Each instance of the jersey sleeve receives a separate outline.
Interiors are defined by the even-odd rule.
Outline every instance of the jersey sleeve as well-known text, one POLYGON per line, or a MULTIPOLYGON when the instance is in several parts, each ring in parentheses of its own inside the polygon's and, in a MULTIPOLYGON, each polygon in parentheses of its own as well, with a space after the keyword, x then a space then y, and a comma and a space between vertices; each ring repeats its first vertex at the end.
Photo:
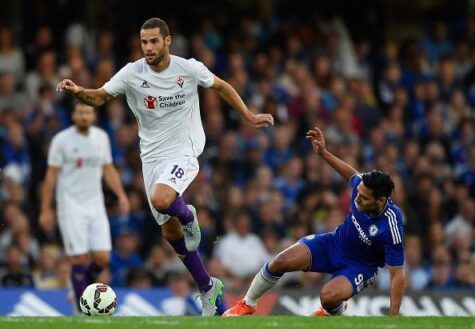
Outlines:
POLYGON ((354 174, 350 179, 350 185, 354 188, 358 186, 362 180, 362 178, 361 174, 357 173, 358 174, 354 174))
POLYGON ((112 154, 110 141, 109 137, 105 132, 104 135, 104 146, 105 146, 104 150, 103 161, 103 165, 107 165, 112 163, 112 154))
POLYGON ((129 64, 125 66, 118 72, 107 82, 105 83, 103 87, 106 92, 110 95, 114 97, 125 93, 126 89, 127 80, 127 76, 129 64))
POLYGON ((64 156, 60 141, 56 136, 52 141, 48 152, 48 157, 47 162, 49 166, 60 167, 64 164, 64 156))
POLYGON ((194 59, 191 59, 192 62, 195 68, 196 76, 198 83, 201 87, 210 88, 214 83, 214 76, 210 70, 201 62, 194 59))
POLYGON ((391 266, 404 266, 404 255, 403 234, 403 230, 402 219, 400 214, 394 211, 390 210, 388 218, 389 232, 386 239, 385 244, 384 250, 385 254, 385 261, 386 265, 391 266))

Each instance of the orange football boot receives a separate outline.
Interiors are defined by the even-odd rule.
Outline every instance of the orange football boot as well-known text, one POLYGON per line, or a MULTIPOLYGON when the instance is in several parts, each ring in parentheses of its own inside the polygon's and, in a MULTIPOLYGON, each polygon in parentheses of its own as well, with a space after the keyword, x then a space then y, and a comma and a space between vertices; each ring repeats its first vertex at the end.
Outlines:
POLYGON ((240 300, 231 308, 224 312, 222 316, 225 317, 238 316, 251 315, 256 312, 257 308, 247 305, 244 300, 240 300))

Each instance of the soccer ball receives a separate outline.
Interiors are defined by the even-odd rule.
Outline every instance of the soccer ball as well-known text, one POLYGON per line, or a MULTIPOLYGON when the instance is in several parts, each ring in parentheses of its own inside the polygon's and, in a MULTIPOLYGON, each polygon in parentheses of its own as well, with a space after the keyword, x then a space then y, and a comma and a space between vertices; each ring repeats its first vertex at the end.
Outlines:
POLYGON ((81 310, 85 315, 89 316, 112 315, 115 310, 117 306, 117 298, 115 293, 112 288, 105 284, 99 283, 95 283, 88 286, 84 291, 79 301, 81 310))

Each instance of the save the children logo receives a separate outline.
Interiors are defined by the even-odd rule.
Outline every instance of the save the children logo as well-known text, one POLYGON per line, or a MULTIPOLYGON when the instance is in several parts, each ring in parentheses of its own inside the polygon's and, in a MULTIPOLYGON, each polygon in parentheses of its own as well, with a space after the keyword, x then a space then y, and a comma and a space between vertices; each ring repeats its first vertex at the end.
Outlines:
POLYGON ((152 110, 156 108, 157 104, 158 104, 157 97, 150 96, 146 96, 144 100, 144 103, 147 108, 152 110))

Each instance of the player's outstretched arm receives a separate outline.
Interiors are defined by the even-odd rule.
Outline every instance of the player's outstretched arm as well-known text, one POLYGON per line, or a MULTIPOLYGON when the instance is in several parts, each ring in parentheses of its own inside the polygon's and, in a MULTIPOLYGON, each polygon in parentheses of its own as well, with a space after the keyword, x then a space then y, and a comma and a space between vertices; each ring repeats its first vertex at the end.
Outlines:
POLYGON ((225 81, 214 75, 214 82, 211 88, 217 92, 223 99, 241 114, 245 121, 255 128, 260 128, 269 126, 274 124, 274 120, 271 114, 254 114, 250 111, 234 88, 225 81))
POLYGON ((348 164, 334 155, 326 149, 325 140, 323 134, 319 128, 315 126, 315 128, 308 131, 306 135, 306 138, 311 141, 313 147, 316 152, 333 168, 343 177, 348 181, 349 181, 352 176, 358 173, 358 171, 348 164))
POLYGON ((399 311, 404 293, 406 282, 406 278, 404 268, 401 266, 388 266, 390 274, 390 307, 389 314, 394 316, 399 314, 399 311))
POLYGON ((65 91, 72 95, 82 102, 88 105, 95 107, 99 107, 107 101, 112 98, 103 88, 97 89, 86 89, 82 87, 77 85, 72 81, 68 79, 64 79, 57 84, 56 90, 57 92, 65 91))
POLYGON ((41 207, 39 221, 40 226, 46 231, 51 231, 54 227, 54 214, 51 206, 53 190, 56 183, 57 177, 61 168, 52 166, 48 166, 44 182, 43 183, 41 197, 41 207))

